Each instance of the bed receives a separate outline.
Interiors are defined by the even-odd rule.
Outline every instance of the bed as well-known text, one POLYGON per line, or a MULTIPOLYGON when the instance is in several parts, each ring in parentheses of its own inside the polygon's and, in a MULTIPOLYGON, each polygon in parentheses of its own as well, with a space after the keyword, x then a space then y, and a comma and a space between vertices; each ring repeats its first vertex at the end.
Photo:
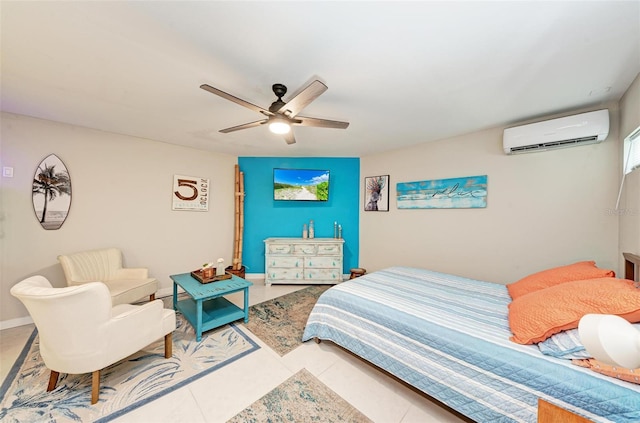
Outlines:
MULTIPOLYGON (((537 345, 522 345, 510 341, 511 332, 508 319, 509 304, 512 300, 506 286, 427 270, 407 267, 391 267, 336 285, 321 295, 310 315, 303 336, 303 342, 311 339, 331 341, 380 368, 471 420, 479 422, 536 422, 538 414, 538 401, 543 400, 595 422, 640 422, 640 385, 622 381, 575 365, 569 360, 543 355, 537 345)), ((633 279, 635 263, 630 266, 633 279)))

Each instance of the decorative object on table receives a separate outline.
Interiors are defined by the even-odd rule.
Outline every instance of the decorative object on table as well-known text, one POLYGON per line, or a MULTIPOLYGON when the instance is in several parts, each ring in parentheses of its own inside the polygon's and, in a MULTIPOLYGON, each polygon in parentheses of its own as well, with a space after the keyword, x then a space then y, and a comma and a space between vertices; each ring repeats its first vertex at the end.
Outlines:
POLYGON ((342 239, 342 226, 340 225, 338 225, 338 239, 342 239))
POLYGON ((354 279, 363 275, 366 274, 366 269, 362 268, 353 268, 351 269, 350 270, 350 278, 348 279, 354 279))
POLYGON ((337 221, 334 221, 334 236, 332 237, 337 238, 338 238, 338 225, 337 221))
POLYGON ((211 272, 205 275, 202 269, 195 270, 190 273, 192 277, 193 277, 203 284, 225 280, 233 278, 231 274, 226 274, 217 275, 214 268, 210 268, 211 272))
POLYGON ((244 278, 245 276, 245 268, 242 264, 243 231, 244 229, 244 198, 245 194, 244 189, 244 173, 239 170, 239 165, 235 164, 235 217, 234 224, 235 228, 234 235, 234 244, 232 265, 227 267, 226 271, 231 273, 239 277, 244 278))
POLYGON ((302 369, 278 386, 228 421, 227 423, 266 422, 279 422, 292 421, 292 416, 299 422, 331 423, 337 421, 355 423, 371 423, 371 420, 306 370, 302 369))
POLYGON ((303 228, 302 237, 303 239, 307 239, 308 237, 308 233, 307 224, 303 224, 303 228))
POLYGON ((396 184, 397 204, 398 209, 431 209, 454 208, 487 208, 487 175, 466 177, 412 182, 402 182, 396 184))
POLYGON ((174 175, 172 199, 172 210, 199 211, 208 211, 209 199, 210 195, 209 188, 210 187, 209 180, 204 178, 180 175, 174 175))
POLYGON ((302 335, 309 315, 319 296, 331 287, 327 285, 320 285, 307 287, 291 293, 249 307, 249 322, 245 326, 282 357, 302 344, 302 335))
POLYGON ((60 158, 53 154, 51 154, 44 159, 38 165, 34 175, 32 189, 32 199, 34 211, 37 218, 42 227, 47 230, 56 230, 60 228, 66 220, 71 204, 71 182, 68 170, 60 158))
POLYGON ((389 175, 380 175, 382 176, 365 177, 365 187, 364 210, 367 211, 389 211, 389 175))
POLYGON ((224 260, 223 258, 219 258, 217 259, 216 270, 216 275, 221 276, 221 275, 225 275, 225 271, 224 260))
MULTIPOLYGON (((200 343, 194 342, 194 330, 179 312, 176 316, 176 329, 173 333, 173 356, 168 359, 163 359, 164 345, 163 339, 153 343, 130 357, 104 369, 101 373, 101 395, 97 404, 89 407, 90 399, 77 389, 91 385, 91 375, 62 375, 55 390, 49 392, 45 391, 49 378, 49 373, 40 355, 40 339, 35 329, 7 377, 0 391, 0 413, 3 421, 41 422, 45 412, 48 420, 59 423, 108 422, 204 377, 249 354, 260 349, 240 325, 229 325, 207 332, 200 343)), ((170 296, 164 306, 170 307, 170 296)))
POLYGON ((217 274, 217 271, 212 267, 213 263, 204 263, 201 269, 200 273, 202 278, 210 279, 211 278, 217 274))
POLYGON ((309 227, 309 239, 313 239, 315 236, 314 221, 312 220, 310 220, 309 227))

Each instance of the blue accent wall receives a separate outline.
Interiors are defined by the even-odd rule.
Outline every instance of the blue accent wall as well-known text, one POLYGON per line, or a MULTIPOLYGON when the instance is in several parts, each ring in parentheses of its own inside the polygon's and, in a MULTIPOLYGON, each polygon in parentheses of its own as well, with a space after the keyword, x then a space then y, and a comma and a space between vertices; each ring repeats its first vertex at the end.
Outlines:
POLYGON ((332 238, 335 220, 342 226, 342 236, 345 240, 344 249, 344 266, 343 273, 349 273, 349 268, 358 267, 359 247, 359 191, 360 158, 351 158, 238 157, 239 168, 244 174, 245 203, 243 253, 243 263, 246 268, 246 273, 264 273, 264 239, 272 237, 302 237, 303 224, 314 221, 316 238, 332 238), (325 202, 301 201, 274 201, 273 196, 273 168, 310 169, 330 170, 329 200, 325 202))

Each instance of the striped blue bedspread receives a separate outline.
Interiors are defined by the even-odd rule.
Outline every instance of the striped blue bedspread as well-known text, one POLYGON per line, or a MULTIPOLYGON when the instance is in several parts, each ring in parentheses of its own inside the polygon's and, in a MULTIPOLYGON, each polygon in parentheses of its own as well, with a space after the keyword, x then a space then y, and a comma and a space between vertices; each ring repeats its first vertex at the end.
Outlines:
POLYGON ((401 379, 477 422, 536 422, 538 397, 597 422, 640 422, 640 386, 598 374, 590 370, 573 365, 570 361, 542 355, 536 345, 520 345, 509 341, 508 305, 511 300, 505 286, 416 268, 392 267, 357 278, 332 287, 321 296, 310 315, 303 336, 303 341, 315 338, 332 341, 401 379))

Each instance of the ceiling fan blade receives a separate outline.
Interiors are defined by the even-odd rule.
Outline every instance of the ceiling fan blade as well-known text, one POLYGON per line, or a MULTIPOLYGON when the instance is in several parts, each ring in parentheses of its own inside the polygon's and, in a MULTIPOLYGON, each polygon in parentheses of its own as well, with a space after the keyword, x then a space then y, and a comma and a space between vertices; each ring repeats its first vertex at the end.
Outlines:
POLYGON ((224 133, 227 133, 244 129, 246 129, 254 127, 259 126, 268 122, 268 119, 263 120, 247 123, 240 125, 223 129, 218 132, 224 133))
POLYGON ((314 100, 328 89, 326 85, 319 81, 315 80, 294 97, 276 112, 285 114, 290 117, 294 117, 303 109, 314 100))
POLYGON ((200 88, 209 92, 217 95, 249 109, 263 114, 267 116, 273 115, 268 110, 241 99, 218 89, 211 86, 207 84, 201 84, 200 88))
POLYGON ((284 134, 285 141, 290 145, 296 143, 295 137, 292 128, 288 133, 284 134))
POLYGON ((336 121, 332 120, 323 119, 307 117, 300 116, 296 116, 293 124, 303 126, 319 127, 330 128, 345 129, 349 126, 349 122, 336 121))

